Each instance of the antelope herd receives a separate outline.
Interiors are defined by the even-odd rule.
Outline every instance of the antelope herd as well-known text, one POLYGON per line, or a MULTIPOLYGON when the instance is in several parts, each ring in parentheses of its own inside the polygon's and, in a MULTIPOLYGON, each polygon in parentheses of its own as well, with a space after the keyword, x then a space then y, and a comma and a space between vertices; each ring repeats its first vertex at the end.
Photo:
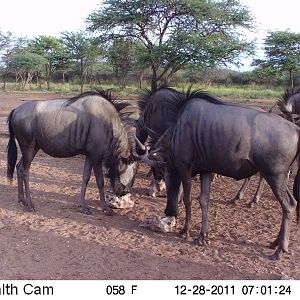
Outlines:
MULTIPOLYGON (((282 220, 279 232, 271 247, 276 249, 271 259, 280 259, 283 252, 288 252, 289 235, 293 214, 296 208, 298 224, 300 217, 300 174, 298 166, 292 194, 287 185, 289 172, 293 163, 299 160, 300 130, 297 125, 300 111, 300 92, 288 91, 277 103, 283 114, 283 118, 274 113, 222 101, 203 91, 195 91, 179 92, 170 88, 163 87, 154 92, 146 91, 138 101, 139 117, 134 121, 130 114, 124 112, 126 104, 112 99, 111 94, 100 90, 84 93, 74 98, 43 101, 31 101, 12 110, 8 118, 9 140, 7 151, 7 177, 12 180, 16 166, 18 185, 18 201, 30 210, 34 210, 29 188, 29 173, 31 162, 40 149, 54 157, 71 157, 79 154, 84 155, 85 159, 79 203, 83 213, 91 213, 85 202, 85 193, 93 168, 100 196, 100 205, 105 213, 109 215, 113 211, 105 199, 103 166, 106 170, 114 193, 116 197, 124 197, 130 195, 139 161, 143 161, 151 166, 155 180, 160 181, 164 180, 166 185, 167 203, 165 211, 166 216, 176 218, 178 214, 178 203, 182 188, 185 211, 185 224, 180 234, 189 236, 191 216, 191 203, 192 177, 199 174, 201 185, 200 204, 202 212, 202 223, 199 235, 194 241, 195 244, 206 244, 208 237, 208 205, 210 188, 214 173, 239 180, 245 178, 247 184, 250 177, 257 173, 269 184, 282 209, 282 220), (21 152, 21 158, 17 164, 17 141, 21 152)), ((235 200, 241 196, 236 195, 235 200)))

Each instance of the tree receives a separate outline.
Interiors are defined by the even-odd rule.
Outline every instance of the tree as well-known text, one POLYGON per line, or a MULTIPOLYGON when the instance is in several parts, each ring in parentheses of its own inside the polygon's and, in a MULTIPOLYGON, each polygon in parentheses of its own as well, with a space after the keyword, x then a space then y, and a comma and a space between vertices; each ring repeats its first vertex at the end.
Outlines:
MULTIPOLYGON (((68 59, 64 50, 64 46, 62 41, 56 37, 40 35, 40 36, 31 41, 28 46, 31 52, 41 55, 45 58, 45 74, 47 84, 47 88, 50 89, 51 78, 54 71, 57 69, 62 67, 62 65, 66 64, 68 59)), ((37 74, 37 78, 39 78, 39 74, 37 74)))
POLYGON ((38 54, 24 51, 20 51, 22 52, 12 53, 9 57, 8 67, 15 73, 16 79, 16 84, 20 78, 22 90, 24 90, 27 84, 29 84, 32 80, 34 73, 39 73, 41 69, 45 64, 46 63, 46 59, 42 56, 38 54))
POLYGON ((292 89, 294 86, 294 73, 300 69, 300 33, 295 33, 288 31, 275 31, 269 33, 264 42, 265 46, 264 48, 266 59, 254 60, 253 65, 259 66, 264 70, 272 70, 276 73, 287 73, 289 78, 289 87, 292 89))
POLYGON ((6 42, 1 44, 3 45, 2 52, 0 64, 2 68, 1 73, 3 80, 3 85, 2 89, 5 91, 7 78, 9 77, 11 71, 14 72, 16 71, 11 69, 11 56, 15 54, 25 50, 28 44, 28 40, 26 38, 14 37, 9 32, 6 36, 6 42))
POLYGON ((108 61, 112 66, 120 87, 123 90, 126 84, 126 79, 128 72, 132 69, 133 65, 134 43, 130 40, 126 40, 123 38, 119 38, 121 39, 114 40, 112 44, 109 48, 107 52, 108 61))
POLYGON ((96 57, 100 55, 101 51, 97 42, 93 39, 89 37, 85 31, 80 31, 76 32, 62 32, 62 39, 66 48, 68 54, 70 55, 71 59, 75 60, 79 67, 80 78, 81 94, 83 91, 84 79, 85 71, 88 65, 92 64, 96 57))
POLYGON ((252 44, 243 40, 241 29, 251 29, 253 20, 247 9, 236 0, 228 0, 222 1, 208 0, 106 0, 100 9, 90 14, 87 20, 88 30, 98 33, 101 41, 105 42, 120 38, 128 38, 139 41, 143 44, 145 55, 152 71, 151 89, 155 90, 159 83, 168 83, 172 75, 188 63, 192 63, 205 66, 215 66, 226 63, 237 63, 236 58, 242 52, 252 53, 252 44))
POLYGON ((9 46, 9 45, 11 42, 12 38, 12 34, 10 32, 4 33, 0 31, 0 51, 4 49, 9 46))

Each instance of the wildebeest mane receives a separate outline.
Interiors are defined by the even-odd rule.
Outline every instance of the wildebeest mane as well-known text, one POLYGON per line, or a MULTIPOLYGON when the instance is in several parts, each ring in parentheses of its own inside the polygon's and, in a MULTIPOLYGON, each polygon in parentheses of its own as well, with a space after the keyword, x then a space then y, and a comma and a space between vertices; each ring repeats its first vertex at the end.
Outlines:
POLYGON ((293 89, 286 89, 284 93, 281 97, 282 98, 278 99, 276 103, 280 110, 284 113, 291 113, 292 111, 292 105, 289 101, 291 97, 299 93, 300 93, 300 89, 296 89, 296 91, 293 87, 293 89))
POLYGON ((162 86, 155 90, 154 92, 149 89, 143 89, 137 101, 137 104, 140 112, 143 112, 145 109, 147 105, 150 101, 150 100, 154 93, 159 92, 157 91, 164 90, 162 89, 168 90, 175 93, 179 93, 176 90, 170 87, 166 86, 162 86))
POLYGON ((226 104, 217 98, 211 95, 207 92, 203 90, 198 89, 194 90, 191 90, 191 87, 189 87, 186 92, 183 93, 183 97, 184 97, 183 103, 186 104, 192 99, 201 99, 216 104, 223 105, 226 104))
POLYGON ((120 100, 116 97, 113 96, 111 90, 104 90, 100 88, 93 88, 93 90, 84 92, 74 97, 67 100, 66 105, 67 106, 85 97, 90 96, 99 96, 105 99, 111 103, 115 108, 117 111, 123 125, 127 134, 129 145, 131 149, 134 149, 135 145, 134 134, 132 131, 133 126, 133 122, 130 117, 131 113, 124 111, 123 110, 130 105, 130 103, 120 100))
MULTIPOLYGON (((67 100, 66 106, 70 105, 78 100, 88 96, 99 96, 105 99, 111 103, 116 109, 119 113, 125 108, 129 105, 129 103, 122 101, 113 96, 111 90, 106 90, 99 88, 93 88, 93 90, 91 91, 87 91, 80 94, 67 100)), ((122 116, 122 112, 120 116, 121 118, 122 116)))

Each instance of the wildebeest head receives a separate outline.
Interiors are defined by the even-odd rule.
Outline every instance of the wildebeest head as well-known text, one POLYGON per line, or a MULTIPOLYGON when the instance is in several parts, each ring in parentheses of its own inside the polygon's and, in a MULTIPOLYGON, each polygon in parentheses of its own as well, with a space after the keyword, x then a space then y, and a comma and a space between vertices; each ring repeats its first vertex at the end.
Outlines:
POLYGON ((131 192, 131 189, 134 183, 135 173, 136 175, 137 169, 137 163, 135 160, 133 155, 128 156, 130 157, 125 158, 121 157, 117 160, 113 162, 112 161, 108 171, 108 176, 110 180, 113 191, 116 196, 123 196, 131 192))
POLYGON ((151 146, 151 150, 149 153, 148 150, 144 145, 143 147, 142 143, 137 139, 137 143, 141 149, 145 151, 144 155, 140 156, 140 160, 152 167, 163 177, 164 172, 164 168, 165 168, 169 160, 169 147, 171 136, 173 129, 174 128, 169 128, 158 140, 152 148, 151 146))
POLYGON ((138 100, 138 106, 140 111, 140 115, 138 119, 135 124, 136 130, 136 135, 139 140, 144 145, 149 136, 155 143, 169 127, 175 124, 179 113, 184 105, 184 97, 183 99, 182 94, 171 88, 162 86, 157 90, 153 92, 147 89, 142 92, 138 100))
POLYGON ((287 89, 281 98, 277 101, 277 105, 282 113, 283 113, 284 118, 294 123, 299 126, 300 126, 300 120, 299 122, 300 116, 300 90, 288 89, 287 89))

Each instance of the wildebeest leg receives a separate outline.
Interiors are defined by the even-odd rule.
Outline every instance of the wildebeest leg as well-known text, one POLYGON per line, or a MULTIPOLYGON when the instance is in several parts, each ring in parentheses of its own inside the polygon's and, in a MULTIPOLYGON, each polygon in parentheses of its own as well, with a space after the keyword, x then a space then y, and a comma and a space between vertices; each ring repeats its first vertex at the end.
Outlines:
POLYGON ((206 243, 208 243, 208 207, 210 188, 213 177, 213 173, 202 173, 200 174, 201 186, 200 203, 202 214, 202 222, 201 229, 199 235, 199 237, 195 239, 193 243, 198 245, 202 245, 206 243))
POLYGON ((22 148, 22 157, 17 165, 18 186, 19 200, 21 202, 26 206, 29 211, 35 211, 32 201, 30 193, 29 182, 29 172, 32 160, 33 160, 37 152, 38 152, 38 148, 33 146, 34 147, 30 147, 22 148), (24 198, 24 186, 25 188, 25 201, 24 198))
POLYGON ((100 199, 100 206, 105 214, 110 215, 111 215, 113 211, 108 205, 106 202, 105 198, 104 187, 104 179, 102 167, 102 161, 96 160, 92 160, 92 165, 96 179, 97 185, 99 191, 100 199))
POLYGON ((178 213, 178 200, 181 182, 181 181, 180 177, 176 171, 170 171, 166 170, 165 174, 165 178, 167 194, 167 205, 165 211, 166 216, 172 216, 177 217, 178 213))
POLYGON ((188 237, 189 239, 189 234, 191 219, 191 188, 192 184, 191 179, 191 174, 189 171, 182 175, 183 196, 183 200, 185 208, 185 223, 183 228, 180 233, 181 235, 185 235, 187 239, 188 237))
POLYGON ((162 195, 162 193, 166 190, 165 183, 162 176, 159 173, 156 169, 152 167, 151 170, 153 175, 153 179, 150 185, 149 190, 149 196, 154 197, 155 197, 158 195, 162 195))
POLYGON ((23 171, 23 159, 22 156, 18 163, 16 167, 17 171, 17 175, 18 193, 18 202, 22 203, 25 207, 26 205, 26 203, 24 193, 24 188, 23 171))
POLYGON ((81 190, 79 202, 79 206, 81 207, 82 213, 89 214, 91 214, 91 212, 88 206, 86 205, 85 196, 86 191, 88 183, 90 179, 92 167, 92 163, 89 157, 87 155, 84 164, 84 168, 83 173, 81 190))
POLYGON ((250 203, 248 205, 249 207, 253 207, 252 206, 260 201, 260 197, 264 187, 265 183, 265 182, 264 178, 260 175, 258 187, 254 196, 250 203))
POLYGON ((287 173, 281 176, 265 177, 266 180, 269 184, 274 194, 278 200, 282 208, 282 220, 280 230, 277 238, 272 244, 273 246, 278 245, 276 250, 274 254, 270 258, 273 260, 279 260, 282 254, 288 252, 288 247, 290 231, 291 222, 292 222, 293 213, 296 207, 296 201, 289 190, 287 186, 287 173))
POLYGON ((244 193, 250 182, 251 178, 250 176, 249 178, 245 178, 242 185, 240 189, 237 193, 235 197, 230 201, 232 204, 236 204, 236 202, 241 200, 243 198, 244 194, 244 193))

